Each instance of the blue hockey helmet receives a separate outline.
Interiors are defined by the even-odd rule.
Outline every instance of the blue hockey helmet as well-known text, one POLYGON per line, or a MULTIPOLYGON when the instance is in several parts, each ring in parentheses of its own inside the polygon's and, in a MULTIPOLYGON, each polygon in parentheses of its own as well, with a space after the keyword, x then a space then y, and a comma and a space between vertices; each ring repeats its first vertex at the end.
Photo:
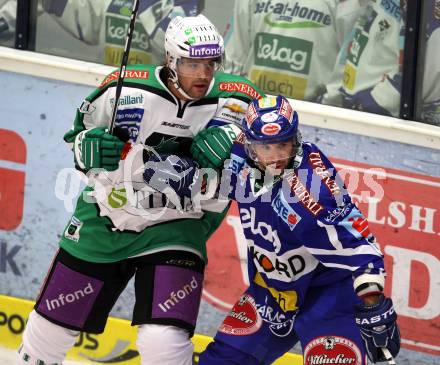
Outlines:
POLYGON ((293 110, 289 102, 285 97, 280 95, 276 96, 268 96, 258 99, 253 99, 249 105, 245 117, 242 121, 242 125, 247 141, 251 143, 258 143, 262 144, 275 143, 295 139, 298 131, 298 117, 297 112, 293 110))
POLYGON ((262 168, 270 164, 274 163, 279 166, 285 166, 287 162, 301 152, 301 136, 298 129, 298 116, 296 111, 294 111, 289 102, 285 97, 280 95, 276 96, 269 96, 259 99, 255 99, 249 104, 245 118, 242 121, 242 128, 245 135, 245 150, 248 157, 255 162, 262 168), (291 142, 291 147, 282 147, 283 152, 279 153, 274 149, 261 145, 278 144, 283 142, 291 142))

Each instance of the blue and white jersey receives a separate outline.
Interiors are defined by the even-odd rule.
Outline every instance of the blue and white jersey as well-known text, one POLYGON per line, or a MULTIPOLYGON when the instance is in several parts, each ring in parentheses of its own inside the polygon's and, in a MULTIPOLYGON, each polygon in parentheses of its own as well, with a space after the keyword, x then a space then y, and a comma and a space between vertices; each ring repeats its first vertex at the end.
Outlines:
POLYGON ((248 246, 249 280, 272 291, 290 293, 288 310, 296 310, 303 302, 309 287, 328 285, 350 276, 354 279, 363 274, 382 275, 384 271, 383 256, 368 228, 368 222, 352 201, 333 165, 315 144, 302 143, 302 155, 295 157, 294 168, 284 171, 283 176, 261 183, 259 179, 260 171, 246 161, 244 149, 239 137, 233 147, 230 163, 227 169, 231 175, 231 189, 229 197, 237 201, 241 220, 248 246))

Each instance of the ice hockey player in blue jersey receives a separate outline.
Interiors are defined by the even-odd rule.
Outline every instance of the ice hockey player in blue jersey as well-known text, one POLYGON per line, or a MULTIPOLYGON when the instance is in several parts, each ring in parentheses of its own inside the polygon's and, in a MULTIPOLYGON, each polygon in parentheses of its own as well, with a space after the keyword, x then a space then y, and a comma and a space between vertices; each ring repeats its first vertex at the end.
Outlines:
MULTIPOLYGON (((214 340, 200 356, 199 365, 234 364, 270 364, 286 352, 299 341, 304 352, 304 364, 338 364, 367 365, 367 355, 372 362, 385 361, 384 347, 395 357, 400 349, 400 337, 392 301, 383 295, 384 275, 383 255, 369 230, 367 221, 352 201, 333 165, 315 144, 302 142, 298 126, 298 116, 285 97, 278 96, 252 100, 242 124, 243 132, 234 143, 230 160, 222 175, 220 193, 237 201, 241 220, 248 246, 248 270, 250 285, 236 303, 219 328, 214 340)), ((193 141, 192 154, 202 168, 205 163, 207 146, 214 152, 217 147, 208 130, 199 133, 193 141)))

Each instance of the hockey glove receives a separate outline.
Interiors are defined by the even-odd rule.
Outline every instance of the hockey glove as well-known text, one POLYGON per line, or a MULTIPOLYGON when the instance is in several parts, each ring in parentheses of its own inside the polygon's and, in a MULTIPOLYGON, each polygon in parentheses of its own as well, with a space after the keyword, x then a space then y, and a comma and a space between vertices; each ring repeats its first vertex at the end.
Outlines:
POLYGON ((396 322, 397 316, 394 310, 392 300, 381 295, 379 302, 373 306, 359 305, 355 305, 355 314, 356 322, 360 330, 361 336, 365 343, 367 354, 369 358, 373 363, 387 361, 381 348, 387 348, 394 358, 398 353, 400 348, 400 334, 398 326, 396 322))
POLYGON ((191 189, 199 174, 198 165, 191 159, 187 157, 179 157, 175 155, 168 155, 162 154, 160 155, 150 155, 149 160, 144 164, 145 169, 143 175, 144 181, 151 187, 166 194, 170 188, 180 197, 184 196, 191 197, 191 189))
POLYGON ((191 147, 191 153, 196 162, 203 168, 218 168, 222 166, 224 161, 229 158, 232 145, 233 142, 241 130, 236 126, 229 124, 223 126, 213 127, 200 131, 193 140, 191 147))
POLYGON ((106 127, 99 127, 88 130, 86 130, 78 134, 75 140, 74 146, 75 158, 76 163, 81 169, 86 171, 92 168, 103 168, 109 171, 117 169, 125 143, 121 139, 114 135, 108 134, 106 127))

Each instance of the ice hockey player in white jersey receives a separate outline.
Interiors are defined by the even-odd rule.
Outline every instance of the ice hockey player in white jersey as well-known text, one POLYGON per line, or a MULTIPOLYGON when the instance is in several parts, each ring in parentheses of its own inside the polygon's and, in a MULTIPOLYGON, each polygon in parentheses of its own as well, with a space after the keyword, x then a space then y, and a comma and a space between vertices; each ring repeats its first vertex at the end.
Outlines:
MULTIPOLYGON (((116 66, 120 65, 124 48, 126 31, 129 24, 133 0, 42 0, 43 8, 52 16, 55 21, 76 38, 90 45, 95 45, 99 48, 98 61, 110 65, 116 66)), ((201 0, 142 0, 139 5, 138 20, 135 26, 128 64, 158 64, 162 62, 165 56, 163 45, 165 31, 171 19, 177 16, 195 16, 203 10, 201 0)))
MULTIPOLYGON (((116 117, 114 134, 108 133, 115 97, 118 72, 111 73, 93 93, 87 97, 78 109, 73 126, 64 138, 72 149, 76 168, 93 176, 94 185, 88 186, 78 200, 75 211, 61 236, 60 247, 48 272, 35 306, 29 317, 19 352, 18 364, 61 364, 67 351, 73 346, 80 331, 101 334, 111 309, 130 279, 135 278, 135 302, 132 323, 138 326, 137 348, 143 365, 192 365, 193 348, 190 338, 194 331, 201 297, 206 259, 206 242, 226 214, 227 203, 206 212, 191 210, 191 202, 185 197, 179 207, 160 192, 151 193, 144 190, 143 173, 136 170, 149 155, 173 154, 163 172, 167 173, 172 186, 177 192, 185 194, 185 185, 195 177, 196 165, 189 157, 192 138, 201 130, 213 126, 211 135, 229 145, 235 136, 233 124, 240 123, 250 99, 260 96, 260 92, 246 79, 220 72, 224 51, 223 40, 214 26, 205 16, 177 17, 170 22, 165 35, 166 66, 138 65, 127 68, 116 117), (172 173, 189 169, 190 173, 180 177, 172 173)), ((230 152, 225 148, 212 163, 212 167, 220 166, 230 152)))
POLYGON ((404 42, 406 1, 396 0, 383 0, 379 1, 369 1, 363 13, 357 20, 353 30, 347 36, 340 51, 335 69, 331 79, 326 86, 327 92, 322 99, 321 103, 391 116, 399 117, 404 42))
POLYGON ((314 101, 321 94, 333 71, 337 56, 345 36, 351 32, 353 24, 362 11, 366 0, 300 0, 296 1, 280 0, 242 0, 235 1, 234 14, 225 37, 226 47, 226 71, 247 77, 265 92, 273 95, 280 94, 296 99, 314 101))

